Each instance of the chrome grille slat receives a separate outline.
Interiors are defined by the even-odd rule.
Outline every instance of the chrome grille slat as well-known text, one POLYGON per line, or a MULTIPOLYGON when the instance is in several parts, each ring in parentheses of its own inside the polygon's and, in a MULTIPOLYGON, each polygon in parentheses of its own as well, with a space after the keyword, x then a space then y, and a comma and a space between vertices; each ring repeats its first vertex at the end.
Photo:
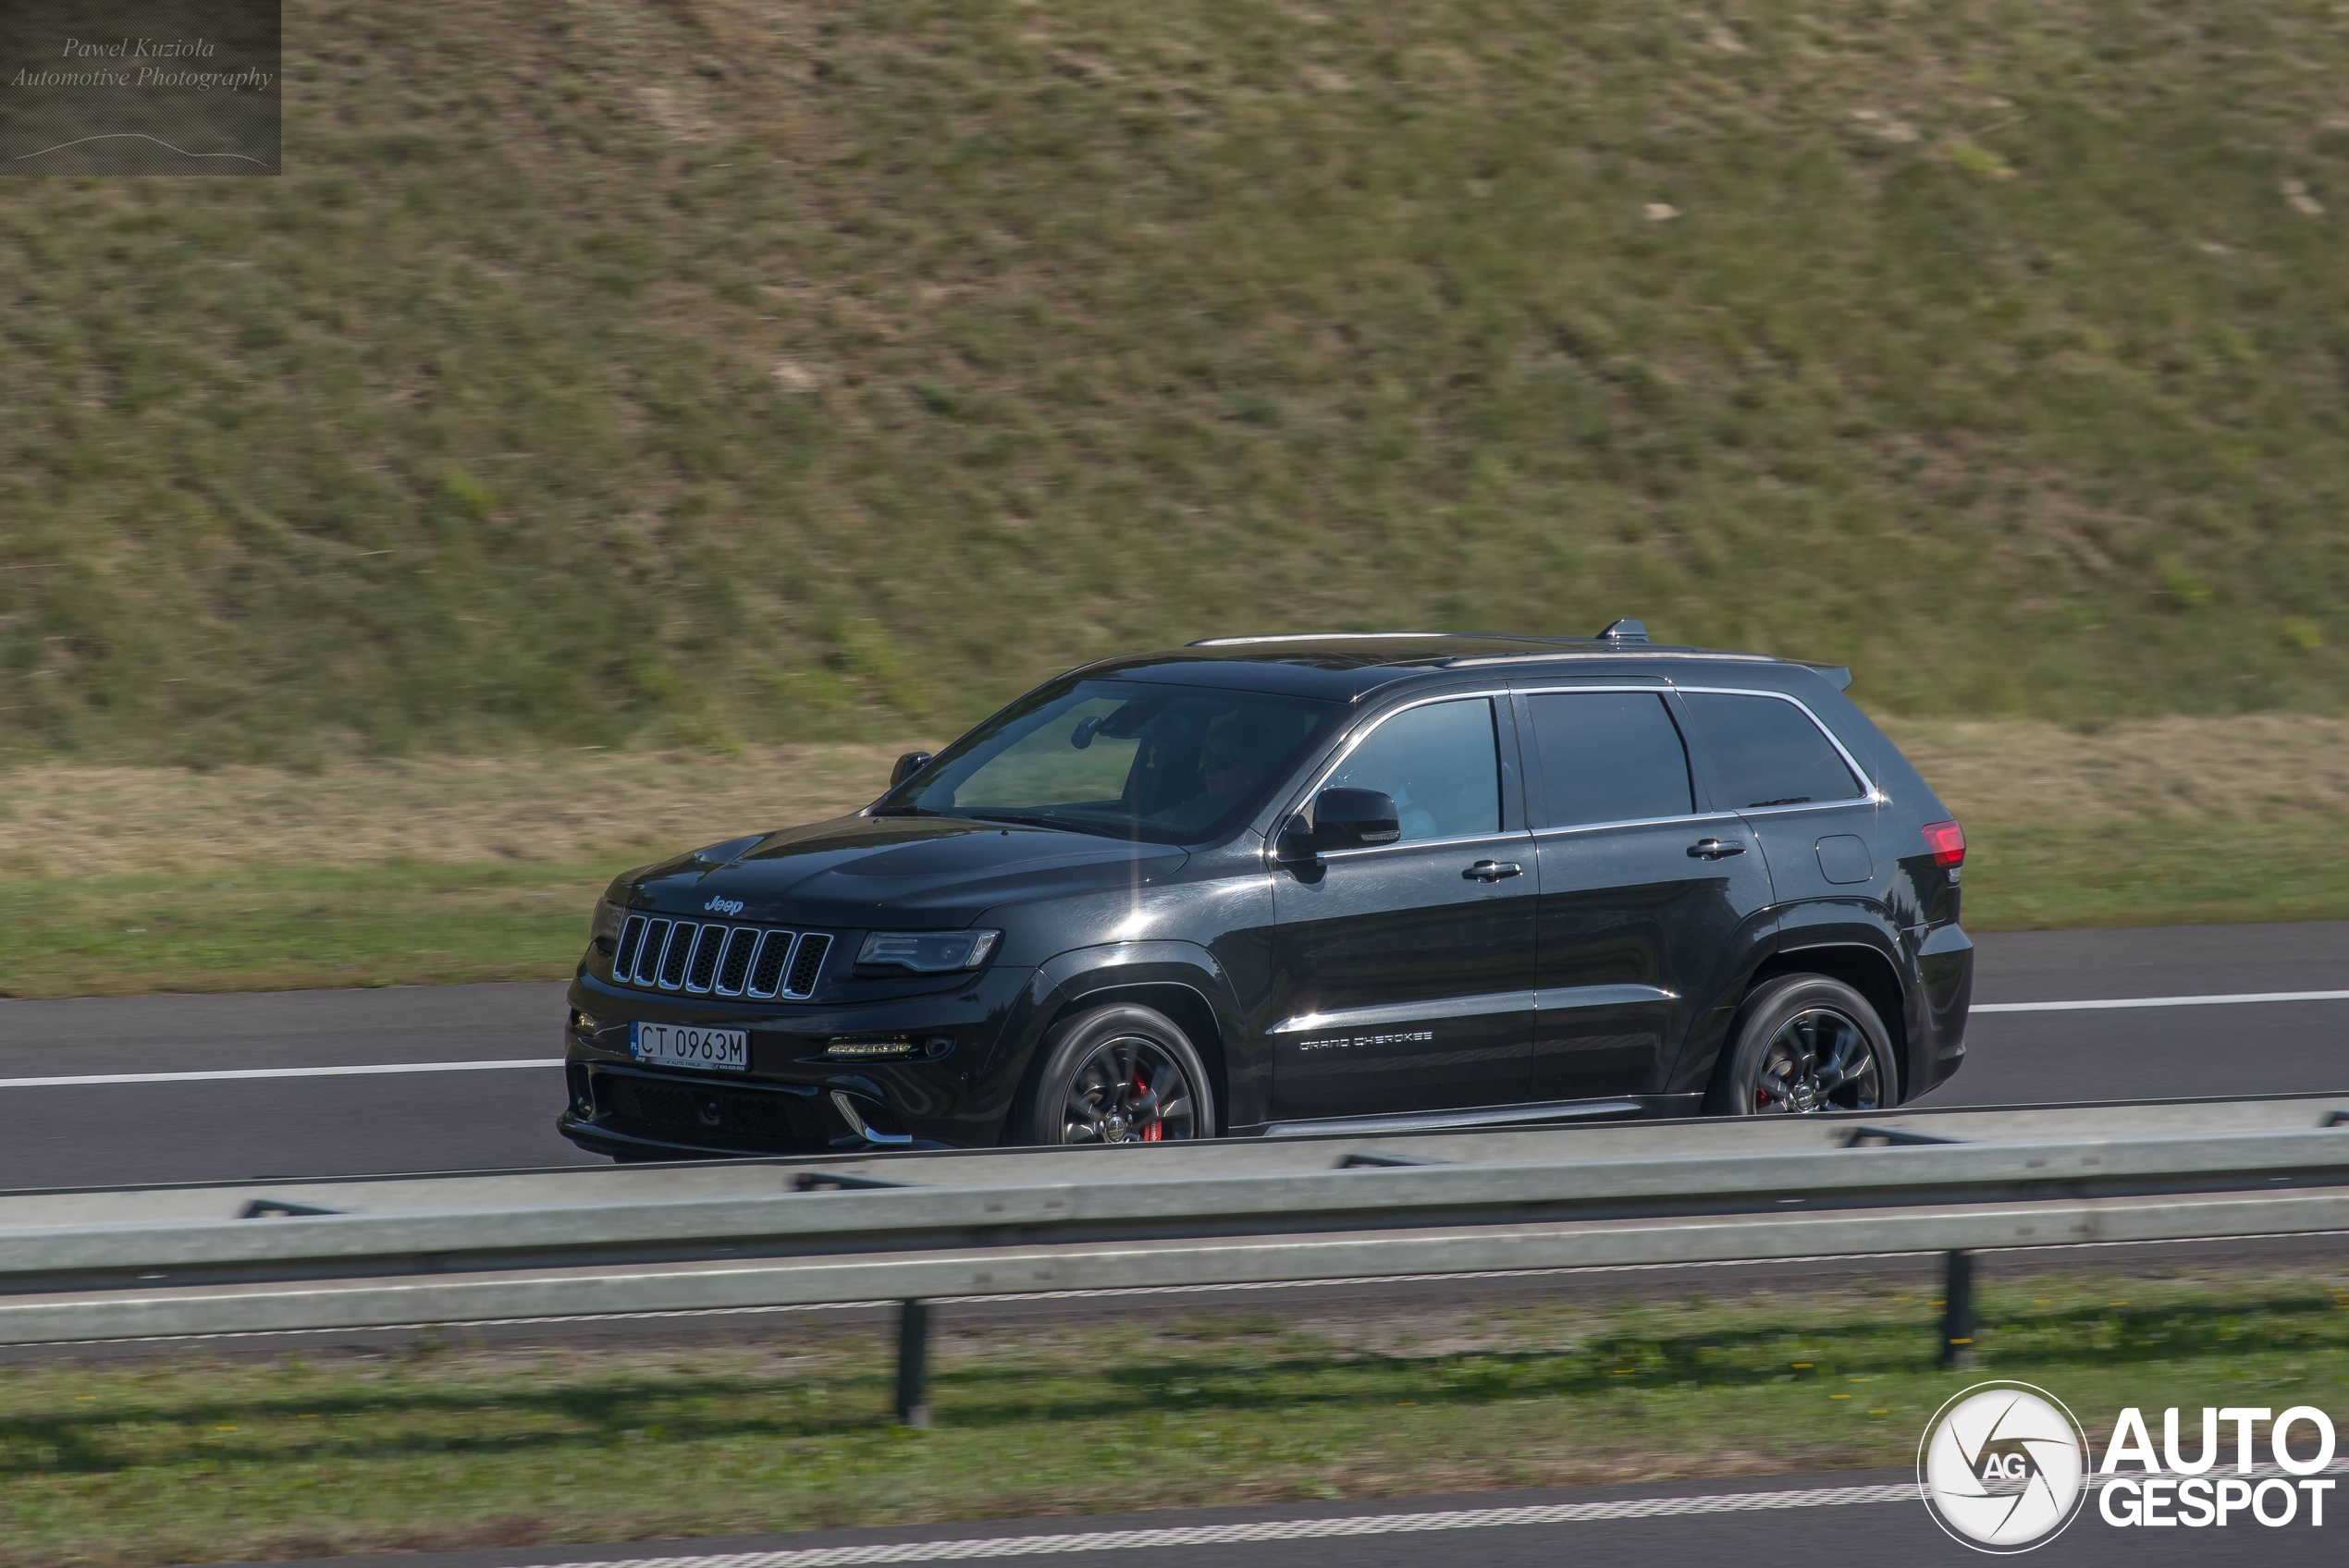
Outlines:
POLYGON ((833 940, 830 936, 820 933, 810 933, 803 937, 793 956, 782 995, 787 999, 804 998, 811 995, 833 940))
POLYGON ((702 925, 685 969, 683 988, 692 994, 707 994, 712 988, 720 954, 732 928, 723 925, 707 924, 702 925))
POLYGON ((695 937, 699 928, 696 923, 681 921, 673 925, 658 974, 658 982, 661 989, 675 990, 682 988, 695 937))
POLYGON ((756 927, 744 926, 732 929, 719 964, 714 988, 717 995, 732 998, 741 995, 750 975, 751 963, 763 934, 756 927))
POLYGON ((786 930, 773 930, 766 934, 752 970, 745 994, 755 998, 764 999, 775 997, 787 972, 788 962, 796 934, 786 930))
POLYGON ((626 917, 613 963, 613 974, 616 979, 626 980, 633 974, 647 924, 647 918, 640 914, 632 914, 626 917))
POLYGON ((673 923, 666 919, 658 918, 651 920, 631 979, 639 986, 650 986, 656 983, 661 960, 670 935, 673 923))

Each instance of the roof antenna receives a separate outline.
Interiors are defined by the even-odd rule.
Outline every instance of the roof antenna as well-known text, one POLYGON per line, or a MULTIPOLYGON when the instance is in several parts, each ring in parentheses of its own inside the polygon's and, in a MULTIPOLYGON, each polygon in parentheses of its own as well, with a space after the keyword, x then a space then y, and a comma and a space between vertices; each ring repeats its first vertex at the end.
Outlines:
POLYGON ((1643 624, 1641 620, 1625 619, 1614 621, 1596 633, 1597 640, 1619 643, 1646 643, 1649 640, 1643 624))

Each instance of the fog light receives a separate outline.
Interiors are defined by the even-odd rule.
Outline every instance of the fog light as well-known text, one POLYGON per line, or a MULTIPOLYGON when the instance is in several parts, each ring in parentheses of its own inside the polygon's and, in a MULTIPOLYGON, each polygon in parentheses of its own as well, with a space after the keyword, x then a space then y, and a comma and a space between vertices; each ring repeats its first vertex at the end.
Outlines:
POLYGON ((916 1042, 904 1035, 867 1036, 835 1036, 828 1042, 824 1055, 830 1058, 865 1060, 879 1058, 904 1057, 915 1054, 919 1048, 916 1042))
POLYGON ((601 1021, 573 1007, 570 1011, 570 1029, 575 1033, 594 1035, 601 1029, 601 1021))

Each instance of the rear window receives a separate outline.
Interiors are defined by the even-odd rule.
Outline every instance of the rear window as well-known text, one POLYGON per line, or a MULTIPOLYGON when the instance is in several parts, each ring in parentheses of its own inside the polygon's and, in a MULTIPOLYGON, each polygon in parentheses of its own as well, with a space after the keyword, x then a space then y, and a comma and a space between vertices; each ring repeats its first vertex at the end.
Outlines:
POLYGON ((1772 697, 1689 692, 1683 698, 1698 740, 1709 754, 1728 797, 1722 804, 1737 809, 1846 801, 1863 795, 1860 783, 1819 727, 1795 704, 1772 697))
POLYGON ((1644 692, 1585 692, 1533 695, 1530 700, 1548 824, 1551 827, 1685 815, 1694 811, 1686 749, 1662 696, 1644 692))

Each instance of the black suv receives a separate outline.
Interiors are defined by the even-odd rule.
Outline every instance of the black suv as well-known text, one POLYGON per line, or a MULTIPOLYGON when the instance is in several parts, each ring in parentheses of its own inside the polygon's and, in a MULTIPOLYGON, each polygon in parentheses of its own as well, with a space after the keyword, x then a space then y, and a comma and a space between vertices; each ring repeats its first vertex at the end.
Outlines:
POLYGON ((1872 1109, 1918 1096, 1961 1063, 1973 949, 1958 923, 1963 835, 1926 784, 1843 692, 1846 669, 1654 643, 1628 620, 1591 639, 1433 634, 1225 638, 1083 667, 1027 694, 936 755, 908 754, 881 800, 838 821, 737 838, 617 878, 600 902, 570 998, 565 1135, 619 1158, 1471 1127, 1571 1118, 1872 1109))

